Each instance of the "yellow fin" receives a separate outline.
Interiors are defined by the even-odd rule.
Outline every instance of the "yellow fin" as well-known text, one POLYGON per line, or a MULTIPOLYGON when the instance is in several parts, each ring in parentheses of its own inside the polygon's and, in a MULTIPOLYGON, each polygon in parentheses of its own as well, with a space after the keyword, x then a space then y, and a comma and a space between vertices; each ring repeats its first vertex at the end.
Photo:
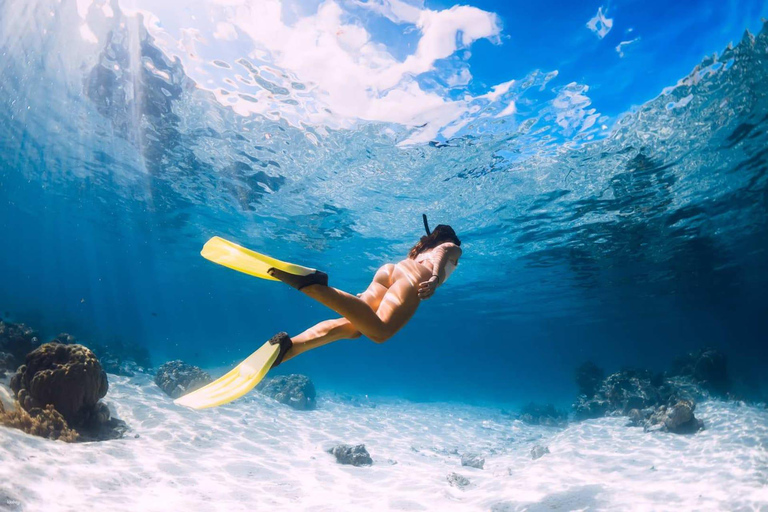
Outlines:
POLYGON ((201 409, 219 406, 235 400, 250 392, 265 376, 278 356, 280 349, 280 345, 271 345, 268 341, 232 370, 217 380, 201 388, 175 400, 175 404, 197 409, 201 409))
POLYGON ((219 237, 212 237, 204 246, 201 252, 203 257, 213 262, 244 273, 267 280, 277 280, 266 272, 273 267, 285 272, 297 275, 307 275, 316 271, 314 269, 285 262, 248 249, 219 237))

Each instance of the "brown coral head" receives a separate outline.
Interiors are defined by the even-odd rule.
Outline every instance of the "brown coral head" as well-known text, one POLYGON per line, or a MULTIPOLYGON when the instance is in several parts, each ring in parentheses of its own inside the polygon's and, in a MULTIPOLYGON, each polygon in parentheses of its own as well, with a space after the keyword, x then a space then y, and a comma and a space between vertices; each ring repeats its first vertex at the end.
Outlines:
POLYGON ((26 364, 21 367, 11 381, 11 385, 22 407, 28 411, 50 404, 63 416, 70 425, 77 426, 88 416, 101 398, 105 396, 108 390, 107 377, 94 353, 83 345, 67 345, 56 343, 46 343, 26 355, 26 364))

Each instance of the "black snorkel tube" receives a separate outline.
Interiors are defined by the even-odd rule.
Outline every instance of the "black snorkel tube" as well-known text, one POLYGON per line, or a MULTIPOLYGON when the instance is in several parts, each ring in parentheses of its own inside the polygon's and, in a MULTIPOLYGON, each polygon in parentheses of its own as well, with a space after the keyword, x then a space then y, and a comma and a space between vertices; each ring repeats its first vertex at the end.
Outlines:
MULTIPOLYGON (((451 226, 447 225, 440 224, 435 228, 438 233, 436 236, 441 240, 445 240, 450 241, 456 245, 460 247, 461 243, 455 232, 451 226)), ((429 236, 434 232, 430 229, 426 213, 422 214, 422 217, 425 231, 427 236, 429 236)))
POLYGON ((431 233, 428 222, 426 214, 422 214, 424 226, 427 235, 428 237, 431 233))

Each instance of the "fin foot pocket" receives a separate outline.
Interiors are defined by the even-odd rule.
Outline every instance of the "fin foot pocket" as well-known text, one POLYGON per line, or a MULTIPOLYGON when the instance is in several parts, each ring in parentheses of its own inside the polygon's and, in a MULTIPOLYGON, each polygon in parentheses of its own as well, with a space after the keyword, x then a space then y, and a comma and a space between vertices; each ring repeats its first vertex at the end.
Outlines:
POLYGON ((321 271, 316 270, 313 272, 306 275, 302 275, 292 274, 273 267, 266 272, 271 276, 281 281, 298 290, 301 290, 306 287, 311 285, 318 284, 325 286, 328 286, 328 275, 321 271))
POLYGON ((277 357, 271 367, 274 368, 278 366, 282 361, 284 357, 287 352, 293 345, 292 341, 286 332, 280 332, 271 338, 268 342, 271 345, 279 345, 279 352, 277 357))

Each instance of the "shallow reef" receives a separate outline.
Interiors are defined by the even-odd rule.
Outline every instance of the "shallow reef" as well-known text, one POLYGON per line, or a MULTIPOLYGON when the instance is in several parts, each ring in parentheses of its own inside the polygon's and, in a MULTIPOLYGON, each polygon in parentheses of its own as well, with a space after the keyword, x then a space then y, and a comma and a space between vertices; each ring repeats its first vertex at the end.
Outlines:
POLYGON ((638 426, 643 426, 646 431, 662 431, 681 434, 692 434, 704 428, 704 422, 694 416, 695 404, 692 400, 682 399, 671 405, 662 405, 651 411, 645 412, 634 409, 630 415, 631 421, 638 426))
POLYGON ((187 364, 180 360, 174 360, 161 365, 158 369, 155 375, 154 382, 169 396, 175 399, 204 386, 213 380, 210 375, 199 367, 187 364))
MULTIPOLYGON (((118 339, 106 343, 90 342, 83 343, 74 336, 68 333, 60 333, 50 342, 68 345, 83 344, 96 354, 104 370, 108 373, 127 376, 132 376, 140 372, 147 372, 151 365, 151 360, 148 350, 143 346, 125 343, 118 339)), ((23 324, 8 322, 0 320, 0 378, 4 372, 12 373, 23 364, 27 354, 41 345, 42 341, 37 331, 23 324)))
POLYGON ((542 405, 531 402, 522 408, 518 419, 524 422, 533 425, 555 426, 560 427, 567 425, 568 421, 568 417, 567 413, 558 410, 551 404, 542 405))
POLYGON ((8 372, 13 372, 23 363, 27 354, 32 351, 40 345, 40 340, 37 332, 23 324, 17 324, 0 320, 0 371, 4 370, 8 372))
POLYGON ((727 370, 727 357, 716 349, 706 348, 675 359, 669 372, 657 373, 641 369, 625 369, 610 375, 599 383, 596 379, 605 372, 593 363, 587 361, 576 369, 576 381, 581 393, 573 405, 574 415, 577 420, 593 419, 605 416, 629 416, 629 425, 644 427, 646 431, 662 431, 685 434, 695 433, 705 426, 694 414, 697 400, 714 397, 727 397, 730 381, 727 370))
MULTIPOLYGON (((90 342, 86 344, 96 355, 104 370, 108 373, 125 376, 132 376, 140 372, 147 372, 151 365, 151 358, 146 347, 134 344, 128 344, 119 339, 114 339, 106 343, 90 342)), ((67 333, 60 333, 52 342, 67 344, 77 344, 80 340, 67 333)))
POLYGON ((257 388, 261 393, 274 399, 283 404, 288 405, 298 410, 313 410, 316 406, 316 392, 314 384, 307 376, 298 374, 287 375, 270 378, 266 378, 257 388))
POLYGON ((691 352, 674 360, 668 375, 688 378, 707 391, 718 396, 724 396, 731 390, 731 381, 728 374, 727 365, 727 358, 725 354, 711 348, 706 348, 698 351, 691 352))
POLYGON ((121 437, 127 429, 127 425, 119 419, 113 418, 109 409, 101 400, 107 393, 109 387, 107 377, 94 353, 82 345, 67 345, 59 343, 46 343, 26 355, 25 364, 21 365, 10 381, 10 388, 14 393, 19 407, 14 412, 7 412, 3 418, 4 425, 21 428, 30 433, 54 439, 88 441, 106 440, 121 437), (70 430, 76 432, 76 436, 70 435, 70 430))

